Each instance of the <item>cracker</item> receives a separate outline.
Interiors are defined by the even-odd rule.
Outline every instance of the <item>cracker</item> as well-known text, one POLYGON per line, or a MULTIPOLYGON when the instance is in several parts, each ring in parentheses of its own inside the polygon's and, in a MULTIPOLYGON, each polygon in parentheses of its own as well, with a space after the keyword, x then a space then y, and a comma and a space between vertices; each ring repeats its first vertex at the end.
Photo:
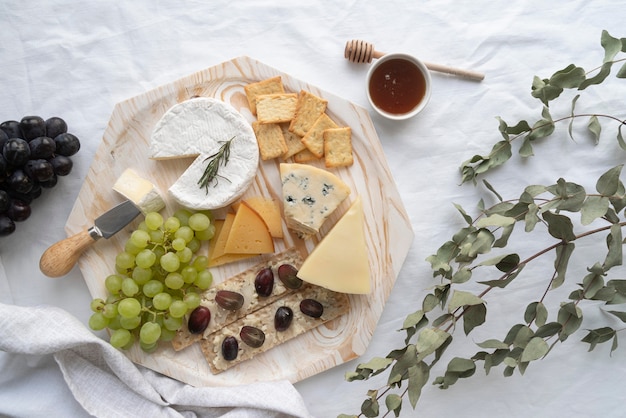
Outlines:
POLYGON ((338 126, 326 113, 322 113, 303 137, 302 142, 310 152, 318 158, 321 158, 324 154, 324 140, 323 133, 326 129, 337 128, 338 126))
POLYGON ((257 96, 256 106, 257 116, 257 120, 261 123, 275 123, 288 122, 292 120, 296 111, 297 95, 294 93, 283 93, 281 94, 273 94, 257 96))
POLYGON ((325 166, 329 168, 346 167, 353 164, 353 157, 351 135, 351 127, 342 127, 340 128, 328 129, 323 132, 324 144, 324 152, 325 166))
POLYGON ((220 283, 215 285, 201 294, 201 304, 211 310, 211 319, 208 326, 202 334, 191 334, 187 327, 188 315, 172 341, 172 345, 175 351, 179 351, 206 337, 212 333, 256 310, 271 303, 280 298, 295 291, 284 286, 277 276, 276 269, 283 264, 290 264, 299 269, 303 261, 298 251, 294 248, 275 254, 271 257, 220 283), (243 294, 245 299, 244 304, 239 310, 233 311, 223 310, 215 301, 215 296, 218 290, 230 290, 243 294), (254 281, 259 271, 266 267, 271 267, 275 276, 274 289, 271 295, 267 297, 258 297, 255 290, 254 281))
POLYGON ((259 148, 261 159, 266 160, 272 159, 283 155, 288 149, 281 127, 277 124, 273 123, 267 124, 253 121, 252 126, 256 136, 259 148))
POLYGON ((321 98, 308 91, 301 90, 298 96, 298 98, 294 116, 290 123, 289 130, 294 133, 303 137, 313 125, 319 116, 325 112, 327 105, 327 100, 321 98))
POLYGON ((247 98, 248 104, 253 115, 257 115, 256 104, 256 98, 260 95, 284 93, 285 92, 281 76, 277 76, 256 82, 248 84, 243 87, 247 98))
POLYGON ((295 162, 298 163, 305 163, 319 160, 319 158, 317 157, 310 151, 305 147, 305 149, 297 153, 293 156, 295 162))
POLYGON ((285 142, 287 146, 287 151, 282 155, 282 159, 286 160, 302 150, 306 149, 306 146, 302 142, 300 136, 294 133, 289 131, 289 123, 284 123, 280 124, 285 142))
POLYGON ((318 286, 307 285, 299 291, 288 295, 254 312, 214 333, 201 343, 201 348, 211 370, 216 375, 238 364, 254 357, 342 315, 349 311, 349 299, 346 294, 334 292, 318 286), (239 336, 242 327, 247 325, 260 329, 265 333, 265 341, 259 348, 253 348, 245 344, 239 336), (293 318, 290 327, 283 332, 274 329, 274 317, 277 309, 283 306, 289 307, 293 312, 293 318), (302 313, 300 309, 300 302, 305 299, 314 299, 322 304, 324 309, 321 317, 317 318, 310 317, 302 313), (223 357, 221 348, 223 340, 229 336, 234 336, 237 340, 239 350, 236 359, 228 361, 223 357))

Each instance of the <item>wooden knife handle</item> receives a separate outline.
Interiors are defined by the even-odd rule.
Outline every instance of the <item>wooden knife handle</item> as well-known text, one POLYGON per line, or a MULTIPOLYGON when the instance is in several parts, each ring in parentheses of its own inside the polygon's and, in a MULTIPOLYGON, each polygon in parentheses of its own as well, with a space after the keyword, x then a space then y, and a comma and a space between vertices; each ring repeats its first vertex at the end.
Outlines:
POLYGON ((47 277, 59 277, 68 273, 75 265, 83 251, 96 241, 90 234, 88 230, 79 233, 58 242, 49 247, 42 255, 39 263, 40 269, 47 277))

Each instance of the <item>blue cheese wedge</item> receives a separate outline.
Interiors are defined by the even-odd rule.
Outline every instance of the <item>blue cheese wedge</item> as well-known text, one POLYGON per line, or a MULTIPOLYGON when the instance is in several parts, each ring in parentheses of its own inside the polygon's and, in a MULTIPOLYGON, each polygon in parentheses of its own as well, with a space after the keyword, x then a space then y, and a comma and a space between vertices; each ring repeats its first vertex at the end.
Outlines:
POLYGON ((157 212, 164 208, 165 204, 160 191, 153 183, 141 177, 134 169, 127 168, 114 183, 113 189, 132 202, 144 213, 157 212))
POLYGON ((186 207, 197 210, 214 209, 224 207, 238 199, 249 187, 257 173, 259 158, 258 146, 254 132, 246 119, 227 103, 213 98, 195 98, 175 105, 166 112, 156 125, 152 133, 150 145, 150 158, 157 160, 192 157, 197 157, 190 166, 170 188, 169 192, 176 201, 186 207), (212 157, 220 150, 221 146, 232 138, 228 160, 219 164, 217 175, 209 184, 207 189, 201 187, 198 183, 212 157))
POLYGON ((336 176, 328 171, 310 165, 294 163, 281 163, 280 169, 282 184, 283 203, 285 220, 288 228, 296 232, 300 237, 305 238, 317 234, 325 221, 349 195, 351 191, 348 185, 336 176))

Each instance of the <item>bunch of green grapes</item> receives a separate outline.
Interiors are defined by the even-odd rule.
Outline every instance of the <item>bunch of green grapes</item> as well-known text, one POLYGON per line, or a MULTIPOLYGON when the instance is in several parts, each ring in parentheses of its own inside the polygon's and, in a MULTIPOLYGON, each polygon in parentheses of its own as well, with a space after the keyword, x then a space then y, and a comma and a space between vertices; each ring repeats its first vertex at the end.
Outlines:
POLYGON ((110 329, 110 344, 117 348, 128 349, 138 341, 143 351, 152 352, 157 349, 159 341, 171 341, 182 324, 186 314, 199 306, 202 292, 211 286, 213 279, 212 273, 208 269, 208 258, 202 255, 193 257, 203 242, 211 239, 216 231, 212 214, 204 211, 194 212, 181 208, 166 220, 157 212, 147 213, 144 219, 126 242, 124 251, 117 254, 115 261, 116 272, 105 278, 105 286, 109 294, 106 300, 98 297, 91 302, 92 313, 88 325, 94 330, 110 329))

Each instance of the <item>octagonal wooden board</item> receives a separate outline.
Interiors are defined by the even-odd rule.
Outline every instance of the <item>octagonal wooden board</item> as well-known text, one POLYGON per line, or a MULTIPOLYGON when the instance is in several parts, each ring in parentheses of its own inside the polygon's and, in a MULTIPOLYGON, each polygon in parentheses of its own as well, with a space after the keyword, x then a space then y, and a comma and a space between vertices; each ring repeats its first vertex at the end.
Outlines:
MULTIPOLYGON (((366 224, 365 228, 372 280, 372 292, 368 295, 350 295, 350 313, 218 375, 212 375, 197 344, 179 352, 165 345, 152 354, 143 353, 137 346, 126 353, 133 362, 194 386, 217 386, 283 379, 296 382, 360 356, 368 345, 414 236, 412 227, 384 157, 384 153, 369 115, 366 110, 346 100, 328 93, 248 57, 239 57, 193 74, 120 103, 116 105, 83 185, 66 224, 66 233, 74 234, 91 226, 94 218, 123 200, 111 187, 125 168, 132 168, 158 186, 166 197, 166 208, 161 212, 166 216, 171 215, 178 206, 167 194, 167 190, 194 159, 155 161, 148 158, 149 139, 154 126, 160 118, 171 106, 195 96, 215 97, 229 103, 251 122, 255 119, 249 109, 243 87, 249 83, 280 75, 287 91, 297 92, 304 89, 328 100, 327 114, 341 126, 351 126, 356 163, 351 167, 333 170, 352 188, 352 194, 327 221, 318 237, 303 241, 288 232, 284 240, 276 242, 276 251, 296 246, 305 257, 346 210, 358 194, 364 201, 366 224)), ((110 240, 98 240, 79 260, 79 267, 93 297, 106 297, 105 277, 114 272, 114 259, 140 220, 136 220, 110 240)), ((244 197, 260 195, 281 198, 281 189, 277 160, 260 161, 258 175, 244 197)), ((261 261, 257 258, 212 269, 215 282, 219 282, 261 261)))

